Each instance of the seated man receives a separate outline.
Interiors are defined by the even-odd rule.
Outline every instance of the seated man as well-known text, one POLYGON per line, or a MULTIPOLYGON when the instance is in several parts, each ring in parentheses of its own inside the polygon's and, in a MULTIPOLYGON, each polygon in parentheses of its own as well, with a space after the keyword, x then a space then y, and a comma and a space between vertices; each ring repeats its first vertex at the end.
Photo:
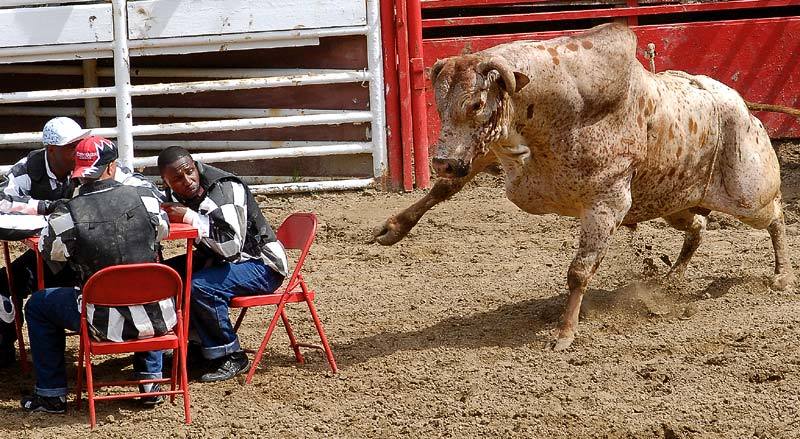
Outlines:
MULTIPOLYGON (((6 178, 0 185, 0 213, 11 213, 35 215, 44 215, 50 212, 53 201, 70 197, 74 189, 74 185, 70 175, 74 164, 75 149, 78 142, 88 135, 88 131, 83 129, 72 119, 65 117, 58 117, 46 122, 42 132, 44 148, 32 151, 13 166, 6 178)), ((7 366, 15 362, 15 347, 16 333, 14 325, 15 307, 10 298, 5 267, 0 272, 0 367, 7 366)), ((20 301, 36 289, 36 253, 29 249, 12 263, 14 286, 20 301)), ((67 267, 56 274, 45 266, 44 275, 45 285, 74 285, 74 273, 67 267)))
MULTIPOLYGON (((106 266, 130 263, 155 262, 157 243, 170 232, 166 214, 159 209, 159 201, 148 189, 123 185, 113 179, 116 169, 117 149, 111 141, 90 136, 79 143, 76 152, 76 168, 71 175, 81 180, 78 196, 56 207, 40 240, 40 251, 50 266, 68 263, 78 275, 80 286, 93 274, 106 266)), ((26 411, 65 412, 67 388, 64 357, 65 343, 65 329, 78 330, 80 325, 80 289, 71 287, 46 289, 31 296, 25 308, 36 380, 34 395, 22 399, 21 404, 26 411)), ((102 307, 87 310, 92 335, 103 340, 118 341, 163 335, 176 324, 175 310, 171 298, 157 303, 113 309, 102 307)), ((154 379, 161 378, 162 358, 160 351, 134 354, 134 370, 139 378, 154 379)), ((142 398, 145 404, 158 404, 163 397, 142 398)), ((158 384, 143 386, 142 392, 158 391, 158 384)))
MULTIPOLYGON (((193 160, 189 153, 181 147, 173 146, 161 152, 158 158, 158 169, 167 187, 165 191, 169 202, 162 204, 171 221, 191 224, 199 230, 199 236, 195 243, 191 299, 190 333, 200 340, 203 357, 210 362, 211 370, 200 377, 203 382, 226 380, 248 369, 249 363, 233 330, 229 317, 229 304, 232 297, 271 293, 279 287, 287 273, 288 264, 285 251, 261 212, 248 187, 234 175, 193 160)), ((185 255, 164 262, 183 274, 185 270, 185 255)))
MULTIPOLYGON (((0 214, 16 214, 39 215, 49 214, 57 200, 72 198, 77 183, 71 177, 74 163, 75 149, 78 142, 90 134, 69 117, 58 117, 46 122, 42 132, 44 148, 33 151, 14 165, 7 177, 0 185, 0 214)), ((15 359, 14 343, 16 336, 14 325, 14 307, 8 289, 5 268, 0 271, 0 367, 12 364, 15 359)), ((14 287, 20 301, 36 289, 36 255, 32 250, 26 252, 12 263, 14 287)), ((140 186, 150 189, 158 198, 162 197, 157 188, 140 176, 121 166, 116 166, 114 180, 129 186, 140 186)), ((45 266, 44 276, 45 286, 75 286, 75 275, 68 266, 56 273, 45 266)), ((19 221, 13 216, 3 217, 3 226, 7 223, 16 228, 23 228, 22 232, 30 231, 30 225, 43 223, 42 216, 29 221, 19 221)))

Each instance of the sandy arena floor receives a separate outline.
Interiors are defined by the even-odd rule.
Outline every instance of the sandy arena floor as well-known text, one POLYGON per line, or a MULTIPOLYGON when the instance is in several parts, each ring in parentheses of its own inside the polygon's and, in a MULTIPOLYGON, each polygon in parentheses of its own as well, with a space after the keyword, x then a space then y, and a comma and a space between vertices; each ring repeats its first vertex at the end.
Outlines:
MULTIPOLYGON (((773 258, 768 232, 752 230, 727 217, 716 215, 683 284, 665 289, 656 282, 668 269, 662 259, 676 259, 683 237, 660 220, 643 224, 634 232, 622 230, 615 236, 612 248, 589 288, 578 338, 569 352, 557 353, 544 349, 561 312, 567 267, 576 246, 576 221, 568 218, 526 215, 504 198, 501 180, 486 176, 428 214, 407 239, 390 248, 368 243, 369 231, 385 217, 416 200, 421 193, 398 195, 371 191, 268 198, 261 201, 265 214, 275 224, 292 211, 315 211, 322 222, 308 263, 307 279, 319 294, 317 303, 342 373, 332 377, 320 352, 307 352, 307 365, 296 365, 283 332, 278 333, 252 385, 243 385, 242 379, 216 384, 191 383, 193 425, 183 426, 181 406, 168 404, 145 411, 132 402, 109 402, 98 405, 99 426, 89 434, 86 409, 61 415, 25 414, 18 407, 18 399, 33 386, 32 376, 21 376, 17 367, 0 371, 0 438, 94 438, 377 437, 696 438, 800 438, 800 298, 795 291, 773 293, 765 285, 765 276, 772 271, 773 258)), ((800 146, 784 145, 781 150, 789 240, 796 266, 800 244, 800 146)), ((254 314, 241 332, 245 345, 254 346, 261 338, 266 311, 254 314)), ((317 341, 303 307, 295 306, 289 314, 302 338, 317 341)), ((131 366, 127 358, 109 360, 102 366, 109 371, 131 366)), ((73 337, 67 356, 77 355, 73 337)))

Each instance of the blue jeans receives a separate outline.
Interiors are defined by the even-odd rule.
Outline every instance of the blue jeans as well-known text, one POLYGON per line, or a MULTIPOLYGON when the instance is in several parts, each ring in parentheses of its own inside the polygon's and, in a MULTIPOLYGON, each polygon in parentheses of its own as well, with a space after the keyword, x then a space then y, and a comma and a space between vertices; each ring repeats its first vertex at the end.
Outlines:
MULTIPOLYGON (((30 295, 25 307, 25 315, 28 321, 28 327, 30 346, 36 378, 35 394, 46 397, 67 396, 67 383, 64 357, 65 353, 65 330, 79 331, 80 325, 80 311, 77 301, 78 290, 74 288, 49 288, 30 295)), ((162 351, 134 353, 134 370, 138 379, 157 379, 162 377, 162 351)))
MULTIPOLYGON (((200 341, 203 356, 207 359, 220 358, 242 350, 229 316, 229 304, 233 297, 273 293, 282 284, 284 277, 270 268, 260 260, 250 260, 234 263, 221 263, 203 264, 202 257, 195 257, 192 279, 190 318, 190 332, 200 341)), ((180 275, 185 276, 185 254, 164 262, 176 269, 180 275)))

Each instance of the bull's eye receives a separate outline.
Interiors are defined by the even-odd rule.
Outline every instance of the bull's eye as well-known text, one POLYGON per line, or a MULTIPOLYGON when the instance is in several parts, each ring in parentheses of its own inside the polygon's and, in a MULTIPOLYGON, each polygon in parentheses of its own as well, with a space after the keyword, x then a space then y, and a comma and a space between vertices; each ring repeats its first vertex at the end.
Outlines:
POLYGON ((470 112, 474 113, 478 113, 483 107, 483 103, 481 102, 475 102, 477 103, 473 103, 470 107, 470 112))

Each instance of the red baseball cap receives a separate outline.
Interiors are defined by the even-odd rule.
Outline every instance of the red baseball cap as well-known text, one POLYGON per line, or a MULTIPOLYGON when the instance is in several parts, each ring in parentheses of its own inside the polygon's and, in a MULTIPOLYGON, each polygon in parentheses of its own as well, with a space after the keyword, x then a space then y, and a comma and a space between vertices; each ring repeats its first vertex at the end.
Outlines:
POLYGON ((118 158, 118 150, 114 143, 105 138, 97 136, 92 136, 84 139, 79 142, 76 148, 75 155, 75 166, 72 175, 73 178, 99 178, 108 164, 112 162, 118 158))

